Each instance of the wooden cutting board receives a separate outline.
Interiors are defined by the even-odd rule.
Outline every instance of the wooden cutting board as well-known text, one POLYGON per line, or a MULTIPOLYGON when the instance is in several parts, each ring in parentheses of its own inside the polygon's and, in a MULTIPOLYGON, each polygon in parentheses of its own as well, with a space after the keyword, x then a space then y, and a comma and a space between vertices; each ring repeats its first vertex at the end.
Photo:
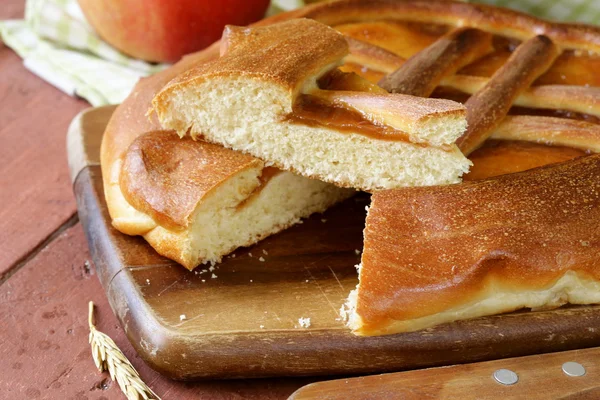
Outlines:
POLYGON ((553 311, 521 312, 447 324, 418 332, 371 338, 354 337, 345 327, 338 312, 347 295, 358 283, 354 265, 359 262, 367 196, 361 195, 249 248, 238 249, 212 272, 200 273, 191 272, 158 254, 140 238, 126 236, 112 228, 104 199, 99 160, 99 148, 104 128, 114 108, 104 107, 84 111, 74 120, 68 133, 68 153, 80 218, 85 229, 94 263, 111 305, 129 339, 144 360, 155 369, 175 379, 222 378, 341 374, 360 374, 446 365, 589 347, 600 345, 600 306, 561 308, 553 311), (310 318, 310 328, 300 328, 299 318, 310 318))

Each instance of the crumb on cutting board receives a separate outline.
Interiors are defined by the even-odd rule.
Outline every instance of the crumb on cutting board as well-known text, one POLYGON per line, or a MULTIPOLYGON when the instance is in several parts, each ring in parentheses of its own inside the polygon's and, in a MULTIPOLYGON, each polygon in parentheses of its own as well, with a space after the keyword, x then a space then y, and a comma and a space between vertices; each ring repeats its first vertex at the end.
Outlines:
POLYGON ((186 320, 187 318, 185 314, 181 314, 179 317, 180 321, 186 320))
POLYGON ((259 261, 262 262, 266 261, 265 260, 265 258, 261 256, 260 258, 259 256, 259 261))
POLYGON ((311 319, 308 317, 302 317, 298 319, 298 324, 299 322, 300 327, 305 328, 309 328, 311 325, 311 319))

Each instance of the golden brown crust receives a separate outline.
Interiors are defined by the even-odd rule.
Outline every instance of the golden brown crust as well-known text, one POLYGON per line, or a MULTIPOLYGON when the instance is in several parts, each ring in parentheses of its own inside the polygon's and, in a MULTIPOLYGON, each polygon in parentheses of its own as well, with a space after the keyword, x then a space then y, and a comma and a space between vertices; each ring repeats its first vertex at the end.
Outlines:
POLYGON ((463 177, 463 181, 468 181, 486 179, 496 176, 520 172, 539 167, 568 161, 586 155, 585 151, 570 147, 556 146, 557 145, 550 146, 532 141, 498 140, 493 139, 485 141, 484 145, 470 154, 469 159, 474 163, 469 172, 463 177))
POLYGON ((559 146, 565 146, 573 148, 596 153, 600 153, 600 125, 584 121, 562 118, 539 116, 532 116, 521 115, 517 116, 507 116, 495 130, 491 137, 493 139, 527 141, 541 143, 548 145, 559 146))
MULTIPOLYGON (((514 105, 531 108, 567 110, 596 116, 600 116, 600 88, 592 86, 579 86, 564 84, 549 84, 545 83, 540 85, 536 85, 526 89, 515 98, 514 105)), ((345 59, 352 62, 344 64, 342 70, 356 72, 366 76, 372 81, 376 82, 383 78, 384 73, 392 73, 403 65, 405 60, 397 55, 373 44, 354 39, 349 39, 351 54, 345 59), (367 73, 362 65, 368 68, 367 73)), ((464 75, 462 70, 460 74, 445 76, 440 83, 443 87, 455 89, 468 94, 473 94, 482 89, 489 81, 489 77, 470 75, 464 75)), ((580 64, 572 74, 578 74, 582 73, 580 64)), ((582 74, 589 75, 590 71, 586 67, 582 74)))
POLYGON ((466 101, 468 128, 462 137, 456 141, 463 154, 467 155, 480 146, 491 134, 494 128, 499 125, 510 109, 516 97, 532 84, 534 80, 547 70, 554 61, 558 54, 556 47, 550 39, 544 36, 536 36, 520 45, 505 64, 492 76, 487 84, 466 101))
POLYGON ((224 29, 220 42, 220 57, 222 57, 229 52, 233 48, 243 42, 247 39, 247 33, 249 33, 249 28, 231 25, 227 25, 224 29))
POLYGON ((534 291, 549 287, 569 270, 591 279, 600 280, 598 257, 600 247, 600 209, 600 155, 592 155, 558 165, 500 177, 455 185, 384 191, 373 194, 365 231, 365 245, 362 259, 361 280, 358 292, 357 312, 363 323, 360 334, 383 333, 396 322, 417 319, 474 302, 488 295, 491 288, 510 288, 515 291, 534 291))
MULTIPOLYGON (((522 91, 514 100, 514 105, 531 108, 544 109, 567 110, 596 116, 600 116, 600 88, 565 85, 542 85, 538 86, 533 86, 522 91)), ((456 89, 469 94, 475 93, 483 88, 489 82, 489 78, 464 75, 455 75, 442 79, 442 86, 456 89)))
POLYGON ((172 229, 187 228, 191 215, 205 195, 227 179, 242 170, 249 168, 259 168, 264 165, 261 161, 248 155, 230 150, 214 144, 196 142, 190 138, 181 139, 174 132, 152 131, 137 137, 124 155, 119 184, 125 198, 134 208, 150 216, 161 225, 172 229))
POLYGON ((228 46, 227 56, 210 63, 201 64, 182 73, 167 85, 156 97, 153 103, 158 110, 163 102, 167 102, 168 95, 173 89, 183 85, 197 84, 201 81, 219 76, 248 76, 278 84, 291 93, 296 94, 300 88, 299 86, 322 71, 324 65, 332 65, 338 63, 348 52, 348 46, 343 36, 334 30, 310 19, 295 19, 259 29, 246 29, 243 41, 237 34, 234 47, 228 46))
POLYGON ((155 94, 168 82, 180 73, 197 63, 204 62, 218 57, 218 47, 214 45, 204 51, 188 56, 172 67, 148 78, 142 78, 125 101, 118 107, 111 118, 104 134, 101 149, 101 163, 103 170, 103 178, 106 186, 110 181, 112 165, 121 157, 133 141, 139 136, 147 132, 160 131, 161 127, 156 118, 149 118, 145 115, 151 105, 151 101, 155 94))
POLYGON ((382 48, 363 41, 346 36, 346 40, 348 44, 350 53, 345 60, 345 64, 352 63, 360 66, 360 68, 372 68, 386 72, 390 72, 396 70, 406 61, 394 53, 382 48))
POLYGON ((448 0, 351 0, 317 4, 306 8, 296 15, 314 19, 329 25, 337 25, 351 22, 374 21, 384 20, 442 24, 475 28, 492 33, 524 40, 542 34, 547 36, 562 48, 580 49, 600 53, 600 27, 588 25, 544 21, 538 18, 516 11, 487 5, 448 0))
POLYGON ((492 34, 471 28, 461 28, 453 31, 439 39, 433 44, 409 59, 399 68, 379 81, 379 86, 392 93, 399 93, 423 97, 429 97, 445 76, 452 75, 461 68, 493 50, 492 43, 492 34))
POLYGON ((585 87, 565 85, 542 85, 532 87, 524 92, 515 102, 515 105, 527 107, 563 110, 567 110, 596 116, 600 116, 600 88, 596 87, 585 87))

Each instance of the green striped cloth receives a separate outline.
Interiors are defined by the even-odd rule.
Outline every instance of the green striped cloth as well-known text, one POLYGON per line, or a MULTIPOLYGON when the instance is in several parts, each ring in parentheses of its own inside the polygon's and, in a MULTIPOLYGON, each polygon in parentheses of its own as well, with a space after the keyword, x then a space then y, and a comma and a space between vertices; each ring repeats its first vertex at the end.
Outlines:
MULTIPOLYGON (((83 97, 95 106, 120 103, 129 93, 139 78, 163 69, 167 65, 157 65, 130 58, 100 39, 85 19, 76 0, 27 0, 24 20, 0 21, 0 38, 23 58, 25 67, 34 73, 70 95, 83 97)), ((600 24, 600 0, 477 0, 482 2, 521 10, 548 19, 582 22, 600 24)), ((303 0, 273 0, 268 15, 297 8, 303 5, 303 0)))
POLYGON ((22 57, 26 68, 68 94, 85 98, 94 106, 120 103, 129 93, 139 78, 164 69, 167 65, 155 65, 131 58, 123 54, 99 38, 92 28, 87 22, 76 0, 26 0, 25 20, 16 20, 0 21, 0 36, 4 42, 22 57))

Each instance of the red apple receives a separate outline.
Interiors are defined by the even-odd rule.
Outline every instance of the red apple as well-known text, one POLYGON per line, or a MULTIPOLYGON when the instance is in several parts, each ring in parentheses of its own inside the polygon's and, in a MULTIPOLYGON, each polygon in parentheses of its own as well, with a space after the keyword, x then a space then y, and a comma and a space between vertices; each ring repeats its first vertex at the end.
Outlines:
POLYGON ((128 55, 148 61, 157 62, 175 62, 184 55, 204 48, 219 39, 226 24, 239 25, 246 25, 256 21, 264 16, 270 0, 77 0, 87 19, 101 37, 107 42, 128 55))

